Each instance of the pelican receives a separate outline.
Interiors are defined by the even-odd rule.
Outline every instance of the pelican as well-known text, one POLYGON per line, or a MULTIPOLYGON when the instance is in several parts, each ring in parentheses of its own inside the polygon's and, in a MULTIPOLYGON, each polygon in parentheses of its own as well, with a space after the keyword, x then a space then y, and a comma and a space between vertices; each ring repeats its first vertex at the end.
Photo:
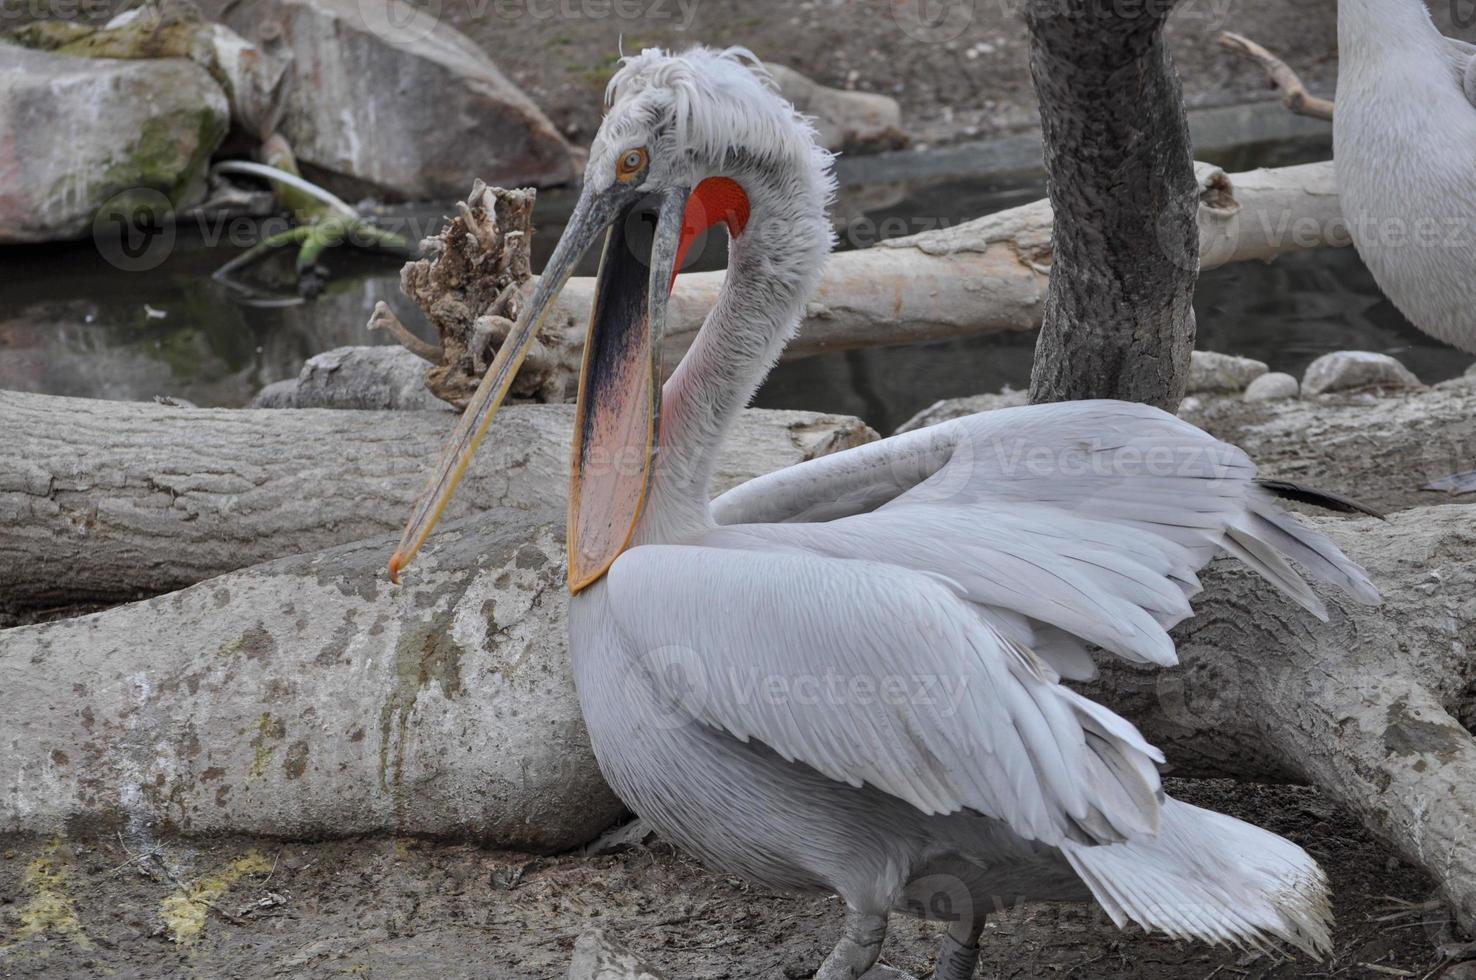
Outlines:
POLYGON ((1176 662, 1168 627, 1190 615, 1197 571, 1220 549, 1238 557, 1320 617, 1325 607, 1285 558, 1368 603, 1379 599, 1367 576, 1330 541, 1279 510, 1244 453, 1161 411, 1140 404, 1094 401, 1005 409, 949 422, 788 468, 709 499, 718 447, 797 327, 831 245, 832 159, 747 51, 697 48, 678 55, 652 49, 624 59, 607 89, 607 113, 592 144, 581 197, 527 308, 451 437, 389 568, 397 578, 441 513, 553 299, 584 252, 606 234, 578 394, 568 517, 569 638, 574 677, 595 754, 611 788, 658 831, 712 866, 771 888, 835 894, 845 902, 844 932, 815 975, 822 980, 900 975, 877 963, 892 910, 948 921, 935 977, 972 977, 985 916, 999 900, 1096 900, 1117 923, 1256 948, 1283 941, 1315 952, 1329 946, 1327 884, 1317 864, 1296 845, 1252 826, 1166 797, 1156 768, 1164 758, 1131 724, 1062 683, 1092 676, 1091 644, 1134 662, 1167 666, 1176 662), (721 223, 731 239, 726 281, 696 340, 663 386, 660 353, 666 297, 694 235, 721 223))
MULTIPOLYGON (((1470 353, 1476 353, 1476 45, 1441 35, 1422 0, 1338 0, 1339 67, 1333 123, 1334 153, 1340 201, 1354 245, 1379 287, 1411 323, 1429 335, 1470 353)), ((1426 488, 1476 492, 1476 470, 1442 479, 1426 488)))

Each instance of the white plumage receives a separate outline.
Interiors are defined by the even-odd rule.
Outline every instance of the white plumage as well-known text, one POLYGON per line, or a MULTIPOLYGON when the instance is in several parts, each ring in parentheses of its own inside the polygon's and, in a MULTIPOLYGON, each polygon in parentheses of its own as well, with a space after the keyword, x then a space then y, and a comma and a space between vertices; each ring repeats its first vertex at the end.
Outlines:
POLYGON ((1441 36, 1422 0, 1338 0, 1339 73, 1334 114, 1334 154, 1341 206, 1356 248, 1381 289, 1410 321, 1429 335, 1476 354, 1476 45, 1441 36))

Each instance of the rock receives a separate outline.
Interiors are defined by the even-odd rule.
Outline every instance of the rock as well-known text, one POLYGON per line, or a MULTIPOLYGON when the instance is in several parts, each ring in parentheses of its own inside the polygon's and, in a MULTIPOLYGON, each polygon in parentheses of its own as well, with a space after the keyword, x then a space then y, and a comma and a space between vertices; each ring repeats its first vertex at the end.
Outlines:
POLYGON ((899 434, 952 419, 985 411, 1028 404, 1028 392, 1007 387, 998 393, 976 395, 938 401, 901 424, 895 431, 899 434))
POLYGON ((342 194, 418 199, 463 197, 476 176, 495 184, 545 186, 570 182, 576 174, 570 148, 543 113, 507 79, 483 51, 442 19, 397 0, 268 0, 231 6, 224 13, 225 22, 272 55, 292 58, 292 80, 284 101, 280 128, 306 172, 342 194))
POLYGON ((866 148, 875 149, 896 148, 906 144, 907 139, 900 129, 900 108, 896 100, 880 94, 840 90, 819 84, 794 69, 779 64, 767 64, 768 68, 782 95, 802 113, 813 117, 822 144, 831 150, 866 148))
POLYGON ((1238 392, 1246 389, 1249 384, 1267 372, 1268 368, 1265 363, 1247 358, 1213 352, 1196 350, 1191 353, 1191 363, 1186 393, 1225 392, 1238 392))
POLYGON ((568 980, 665 980, 663 975, 608 939, 600 929, 593 929, 582 934, 575 943, 574 952, 568 975, 568 980))
POLYGON ((397 346, 355 346, 338 348, 315 356, 306 361, 297 378, 273 383, 263 388, 251 402, 251 408, 318 408, 416 410, 449 410, 449 406, 426 389, 426 375, 431 365, 408 350, 397 346))
POLYGON ((1299 394, 1299 383, 1292 375, 1275 372, 1261 375, 1250 382, 1244 393, 1244 400, 1250 402, 1295 399, 1299 394))
POLYGON ((0 42, 0 242, 32 242, 78 238, 94 232, 105 257, 113 260, 121 230, 134 228, 141 212, 151 217, 197 204, 204 196, 209 158, 226 133, 230 115, 225 94, 204 69, 189 61, 174 59, 144 61, 100 60, 42 52, 0 42))
POLYGON ((1389 355, 1364 351, 1339 351, 1321 356, 1308 366, 1302 380, 1302 390, 1305 395, 1319 395, 1329 392, 1365 388, 1417 388, 1422 386, 1418 378, 1398 361, 1389 355))
POLYGON ((108 59, 147 59, 184 58, 199 64, 222 86, 228 98, 233 124, 261 141, 274 131, 287 64, 268 55, 225 26, 205 21, 191 2, 136 5, 101 25, 59 20, 30 22, 10 36, 24 47, 69 55, 108 59))

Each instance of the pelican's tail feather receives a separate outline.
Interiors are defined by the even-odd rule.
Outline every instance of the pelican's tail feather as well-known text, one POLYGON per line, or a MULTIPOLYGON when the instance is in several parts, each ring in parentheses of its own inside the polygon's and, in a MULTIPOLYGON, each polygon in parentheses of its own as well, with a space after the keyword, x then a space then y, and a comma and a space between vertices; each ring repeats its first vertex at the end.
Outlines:
POLYGON ((1239 820, 1169 798, 1162 809, 1162 830, 1157 837, 1097 846, 1066 844, 1063 849, 1068 861, 1119 928, 1129 921, 1178 939, 1191 938, 1263 952, 1284 942, 1319 957, 1330 949, 1331 910, 1326 877, 1312 858, 1292 842, 1239 820))

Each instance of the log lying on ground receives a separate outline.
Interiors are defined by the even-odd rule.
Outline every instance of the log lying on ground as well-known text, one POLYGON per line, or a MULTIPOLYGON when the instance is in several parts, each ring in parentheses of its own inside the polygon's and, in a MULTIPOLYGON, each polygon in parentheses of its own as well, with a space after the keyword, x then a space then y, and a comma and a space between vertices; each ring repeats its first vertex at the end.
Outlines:
POLYGON ((1206 398, 1182 416, 1218 437, 1246 449, 1262 473, 1344 493, 1387 512, 1449 501, 1476 505, 1476 496, 1453 496, 1421 490, 1423 486, 1444 476, 1476 469, 1476 375, 1441 383, 1433 388, 1382 392, 1378 395, 1340 393, 1315 399, 1249 403, 1233 398, 1206 398))
POLYGON ((389 585, 383 570, 396 538, 390 535, 231 573, 176 593, 56 623, 0 631, 0 676, 6 677, 6 709, 0 721, 0 831, 166 833, 243 832, 289 838, 385 832, 466 837, 513 848, 562 849, 582 843, 614 820, 623 809, 601 780, 587 742, 567 663, 562 521, 555 515, 493 510, 439 533, 403 588, 389 585))
MULTIPOLYGON (((99 600, 115 601, 155 594, 262 561, 394 531, 401 526, 455 416, 452 412, 349 412, 325 410, 203 410, 0 392, 0 605, 0 612, 99 600)), ((565 489, 573 407, 508 406, 473 464, 455 505, 460 515, 493 508, 558 506, 565 489)), ((725 487, 767 471, 876 437, 856 419, 801 412, 746 412, 720 463, 717 481, 725 487)))
MULTIPOLYGON (((1476 514, 1476 496, 1450 496, 1419 489, 1443 476, 1476 469, 1476 377, 1475 373, 1428 388, 1381 392, 1377 397, 1366 393, 1341 393, 1314 399, 1247 403, 1239 396, 1201 396, 1180 415, 1219 438, 1245 449, 1261 474, 1343 493, 1384 512, 1448 502, 1469 503, 1476 514)), ((1022 392, 992 394, 939 401, 904 426, 908 430, 977 412, 1024 403, 1022 392)))
MULTIPOLYGON (((981 333, 1032 330, 1040 326, 1049 270, 1052 215, 1048 201, 1039 201, 944 229, 884 241, 871 248, 836 254, 829 259, 798 336, 784 354, 790 358, 849 348, 909 343, 981 333)), ((1348 242, 1340 211, 1331 161, 1307 165, 1230 174, 1208 164, 1197 164, 1201 269, 1240 261, 1268 260, 1281 253, 1348 242)), ((669 309, 664 360, 668 373, 684 353, 718 295, 722 271, 680 275, 669 309)), ((578 358, 594 290, 593 278, 574 278, 566 287, 546 330, 564 332, 547 345, 565 352, 567 370, 577 376, 578 358)))
POLYGON ((1476 725, 1476 509, 1466 504, 1406 509, 1383 522, 1370 518, 1313 518, 1314 522, 1366 568, 1386 601, 1378 608, 1363 607, 1328 594, 1331 622, 1321 624, 1241 565, 1220 560, 1207 572, 1195 617, 1174 631, 1182 664, 1173 670, 1142 671, 1118 662, 1107 663, 1088 692, 1133 719, 1181 773, 1311 782, 1358 813, 1365 824, 1440 884, 1466 930, 1476 930, 1476 743, 1469 730, 1476 725))

